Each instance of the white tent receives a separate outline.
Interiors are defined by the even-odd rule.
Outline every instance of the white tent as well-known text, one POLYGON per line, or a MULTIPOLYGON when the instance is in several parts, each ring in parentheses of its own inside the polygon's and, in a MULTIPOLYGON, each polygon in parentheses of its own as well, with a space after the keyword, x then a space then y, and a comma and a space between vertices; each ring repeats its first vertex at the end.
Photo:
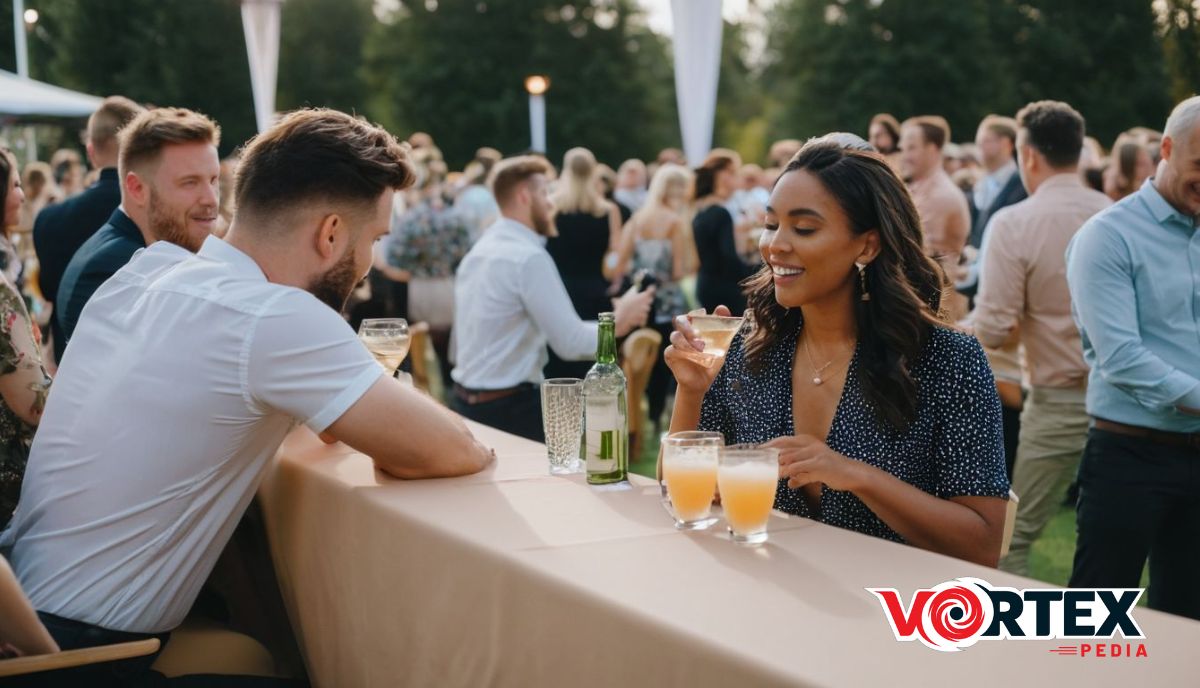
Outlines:
POLYGON ((86 117, 96 110, 103 99, 30 79, 24 79, 10 72, 0 70, 0 117, 86 117))

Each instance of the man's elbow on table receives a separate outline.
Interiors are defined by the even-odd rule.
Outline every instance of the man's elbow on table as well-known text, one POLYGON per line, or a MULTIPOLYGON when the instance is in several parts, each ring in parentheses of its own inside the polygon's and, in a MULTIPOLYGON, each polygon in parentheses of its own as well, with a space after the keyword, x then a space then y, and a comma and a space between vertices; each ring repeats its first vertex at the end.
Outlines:
POLYGON ((372 456, 377 467, 394 477, 407 480, 458 477, 477 473, 488 467, 495 459, 495 453, 481 444, 466 431, 466 437, 453 437, 432 447, 428 443, 407 447, 398 447, 387 456, 372 456))
POLYGON ((493 454, 478 442, 462 420, 421 393, 393 379, 381 377, 367 392, 327 429, 327 433, 372 458, 380 469, 396 477, 410 479, 462 476, 478 472, 490 464, 493 454))

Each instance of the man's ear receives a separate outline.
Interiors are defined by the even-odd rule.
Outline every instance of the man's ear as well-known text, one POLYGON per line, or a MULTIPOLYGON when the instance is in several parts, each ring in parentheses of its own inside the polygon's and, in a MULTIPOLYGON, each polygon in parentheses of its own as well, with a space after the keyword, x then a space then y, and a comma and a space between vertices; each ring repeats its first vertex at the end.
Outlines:
POLYGON ((123 195, 129 199, 133 205, 140 207, 145 207, 148 203, 150 192, 149 185, 145 183, 139 175, 133 171, 128 171, 123 181, 123 195))
POLYGON ((322 261, 336 262, 337 258, 344 252, 338 245, 345 242, 346 224, 339 214, 333 213, 321 218, 319 227, 315 238, 316 244, 315 248, 322 261))

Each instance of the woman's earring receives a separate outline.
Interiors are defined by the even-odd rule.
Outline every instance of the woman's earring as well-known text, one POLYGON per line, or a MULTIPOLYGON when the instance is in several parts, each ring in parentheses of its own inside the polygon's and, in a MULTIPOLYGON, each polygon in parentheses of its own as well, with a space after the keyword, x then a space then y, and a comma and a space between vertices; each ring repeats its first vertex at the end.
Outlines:
POLYGON ((868 290, 866 270, 867 264, 856 262, 855 265, 859 272, 861 283, 861 288, 862 292, 861 297, 861 301, 870 301, 870 294, 868 290))

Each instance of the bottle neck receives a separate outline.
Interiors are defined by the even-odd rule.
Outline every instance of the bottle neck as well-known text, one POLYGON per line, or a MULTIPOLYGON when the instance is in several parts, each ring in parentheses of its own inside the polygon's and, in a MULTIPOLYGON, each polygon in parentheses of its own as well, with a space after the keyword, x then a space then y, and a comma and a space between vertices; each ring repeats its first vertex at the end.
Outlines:
POLYGON ((602 322, 599 323, 598 343, 596 357, 596 362, 603 364, 615 364, 617 359, 616 352, 615 324, 612 322, 602 322))

